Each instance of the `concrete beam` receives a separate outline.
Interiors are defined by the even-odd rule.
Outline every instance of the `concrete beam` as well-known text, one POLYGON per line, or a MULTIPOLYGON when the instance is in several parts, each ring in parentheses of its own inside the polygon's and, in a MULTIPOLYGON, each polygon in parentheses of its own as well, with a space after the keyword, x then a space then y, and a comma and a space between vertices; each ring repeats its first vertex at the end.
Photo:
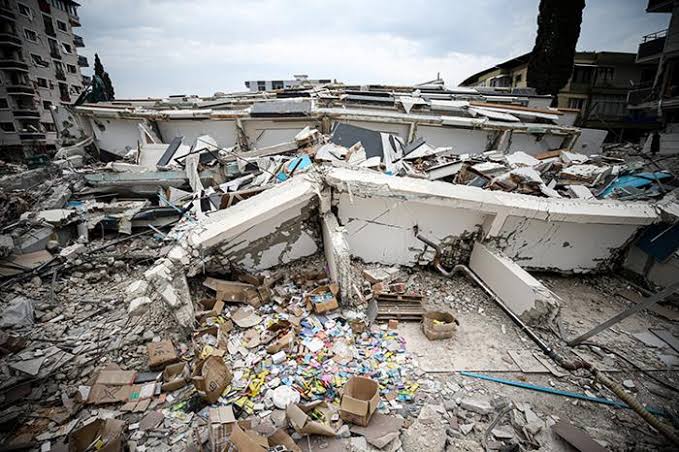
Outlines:
POLYGON ((344 228, 340 226, 335 215, 331 212, 327 212, 321 216, 322 224, 322 231, 325 257, 328 265, 331 280, 339 285, 340 291, 340 296, 343 304, 347 304, 351 298, 352 288, 351 265, 349 244, 346 240, 344 228))
POLYGON ((560 305, 556 296, 545 286, 509 258, 499 251, 492 249, 486 245, 477 242, 473 248, 469 266, 500 299, 519 317, 526 322, 537 325, 551 320, 557 315, 560 305))
MULTIPOLYGON (((651 203, 634 203, 615 201, 589 201, 569 199, 539 198, 527 195, 484 190, 479 188, 411 178, 390 176, 373 172, 341 168, 328 169, 325 180, 332 190, 340 224, 345 226, 352 255, 365 261, 412 266, 430 262, 433 256, 415 236, 414 228, 441 246, 443 251, 461 249, 461 245, 470 246, 481 237, 527 269, 579 273, 603 270, 614 262, 619 253, 635 235, 640 227, 660 220, 657 210, 651 203)), ((460 262, 466 263, 463 255, 460 262)))

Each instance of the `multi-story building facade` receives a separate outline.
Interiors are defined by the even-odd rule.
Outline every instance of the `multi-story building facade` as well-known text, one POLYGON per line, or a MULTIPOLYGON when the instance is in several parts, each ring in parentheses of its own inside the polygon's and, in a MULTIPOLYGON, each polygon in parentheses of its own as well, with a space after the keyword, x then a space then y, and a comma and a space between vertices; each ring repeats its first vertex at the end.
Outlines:
POLYGON ((636 57, 637 63, 647 65, 652 63, 654 71, 647 77, 628 94, 629 109, 643 111, 658 115, 663 129, 660 135, 659 145, 661 153, 679 153, 679 1, 673 0, 648 0, 646 13, 670 14, 668 28, 659 31, 655 31, 643 36, 639 45, 636 57))
POLYGON ((83 39, 73 32, 80 24, 77 9, 79 4, 70 0, 0 0, 0 159, 21 157, 54 149, 56 142, 56 130, 50 110, 51 105, 74 102, 83 88, 83 79, 80 68, 88 66, 87 58, 77 54, 77 49, 84 46, 83 39))
MULTIPOLYGON (((631 88, 649 78, 655 69, 652 63, 638 64, 634 53, 608 52, 575 52, 573 71, 566 85, 559 91, 556 101, 556 106, 565 109, 573 109, 579 112, 578 125, 589 128, 606 129, 615 133, 609 138, 619 140, 635 140, 658 125, 653 117, 645 113, 630 111, 627 107, 627 95, 631 88)), ((503 88, 509 91, 527 87, 529 52, 472 75, 462 82, 461 86, 503 88)))
POLYGON ((268 91, 308 86, 313 86, 334 83, 332 79, 309 79, 307 75, 294 75, 294 80, 258 80, 244 81, 245 85, 251 92, 268 91))

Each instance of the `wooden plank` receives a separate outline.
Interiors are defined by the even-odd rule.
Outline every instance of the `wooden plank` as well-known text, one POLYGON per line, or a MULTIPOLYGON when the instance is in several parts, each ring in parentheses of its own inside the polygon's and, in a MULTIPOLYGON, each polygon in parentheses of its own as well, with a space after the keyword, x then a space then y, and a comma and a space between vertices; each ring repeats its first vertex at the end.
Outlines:
POLYGON ((563 421, 561 421, 551 426, 552 430, 556 433, 572 446, 582 452, 605 452, 608 450, 592 439, 592 438, 587 432, 563 421))

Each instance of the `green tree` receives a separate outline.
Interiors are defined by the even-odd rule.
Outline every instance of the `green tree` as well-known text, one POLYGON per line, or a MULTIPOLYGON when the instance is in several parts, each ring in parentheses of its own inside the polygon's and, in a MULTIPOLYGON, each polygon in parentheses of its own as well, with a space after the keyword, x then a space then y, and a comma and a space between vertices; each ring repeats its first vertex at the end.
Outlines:
POLYGON ((105 70, 98 55, 95 52, 94 72, 97 77, 102 81, 103 85, 103 90, 106 98, 105 100, 115 100, 115 91, 111 80, 109 74, 105 70))
POLYGON ((554 102, 559 91, 567 82, 572 72, 577 41, 579 37, 582 18, 582 12, 585 6, 585 0, 541 0, 539 5, 538 30, 534 48, 531 53, 528 65, 527 83, 529 87, 535 88, 538 94, 548 94, 554 96, 554 102))

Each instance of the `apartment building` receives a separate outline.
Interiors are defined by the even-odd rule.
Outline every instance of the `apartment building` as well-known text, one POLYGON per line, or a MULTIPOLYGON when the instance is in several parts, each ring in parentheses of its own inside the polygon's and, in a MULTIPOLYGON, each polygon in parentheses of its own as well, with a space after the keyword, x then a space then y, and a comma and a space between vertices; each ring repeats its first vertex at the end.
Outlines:
POLYGON ((245 85, 251 92, 268 91, 301 87, 307 87, 335 83, 330 79, 309 79, 307 75, 302 74, 298 75, 294 75, 294 80, 258 80, 244 81, 245 85))
MULTIPOLYGON (((652 63, 640 64, 636 61, 636 55, 632 53, 612 52, 601 52, 576 52, 571 77, 558 94, 555 105, 559 108, 577 110, 579 115, 577 124, 582 127, 608 130, 612 132, 610 139, 619 140, 635 140, 657 126, 654 116, 646 112, 638 112, 627 110, 627 96, 629 91, 651 75, 655 70, 652 63)), ((491 87, 510 91, 527 87, 529 52, 469 76, 460 86, 477 87, 491 87)))
POLYGON ((646 9, 647 13, 669 15, 668 25, 666 29, 653 31, 641 38, 636 57, 637 63, 645 65, 652 64, 654 69, 646 78, 628 94, 628 107, 632 110, 657 114, 662 125, 662 131, 659 142, 660 154, 679 153, 679 1, 667 0, 648 0, 646 9))
POLYGON ((88 67, 87 58, 78 55, 77 49, 84 46, 83 39, 74 32, 80 25, 77 9, 80 4, 70 0, 0 0, 0 159, 18 158, 55 149, 56 131, 50 111, 50 106, 60 103, 72 103, 84 88, 81 67, 88 67))

